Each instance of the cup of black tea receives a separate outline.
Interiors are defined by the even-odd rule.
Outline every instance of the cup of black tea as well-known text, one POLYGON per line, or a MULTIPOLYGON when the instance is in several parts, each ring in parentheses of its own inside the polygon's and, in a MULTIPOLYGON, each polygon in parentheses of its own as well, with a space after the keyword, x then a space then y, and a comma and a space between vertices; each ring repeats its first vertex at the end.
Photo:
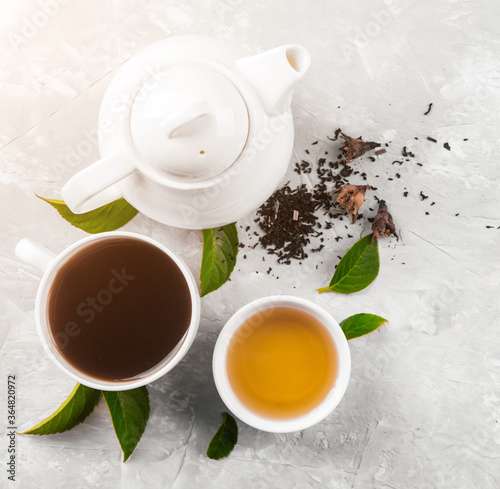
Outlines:
POLYGON ((108 232, 88 237, 75 243, 57 256, 26 239, 21 240, 16 247, 16 256, 44 272, 37 294, 35 308, 37 330, 45 350, 61 369, 81 384, 101 390, 127 390, 147 384, 157 379, 175 367, 190 348, 198 329, 200 317, 200 298, 197 284, 190 270, 180 258, 160 243, 148 237, 128 232, 108 232))

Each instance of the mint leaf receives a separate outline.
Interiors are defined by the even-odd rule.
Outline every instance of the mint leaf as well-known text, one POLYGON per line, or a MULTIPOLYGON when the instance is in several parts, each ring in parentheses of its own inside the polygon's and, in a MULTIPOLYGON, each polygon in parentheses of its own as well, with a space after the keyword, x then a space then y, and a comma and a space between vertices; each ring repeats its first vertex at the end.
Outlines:
POLYGON ((38 196, 41 199, 53 206, 65 220, 74 226, 91 234, 115 230, 121 227, 130 221, 139 212, 122 198, 89 212, 81 214, 74 214, 62 200, 57 200, 45 198, 38 196))
POLYGON ((207 455, 209 458, 217 460, 228 456, 237 442, 238 436, 238 430, 236 422, 230 414, 223 412, 221 414, 223 422, 221 426, 211 441, 207 451, 207 455))
POLYGON ((330 291, 346 294, 357 292, 365 288, 373 282, 378 275, 380 263, 379 264, 378 241, 371 243, 372 233, 357 241, 347 252, 340 261, 336 269, 332 279, 328 287, 318 289, 319 293, 330 291))
POLYGON ((376 315, 364 313, 360 313, 349 317, 343 320, 340 325, 347 339, 348 340, 370 333, 378 328, 388 320, 376 315))
POLYGON ((127 460, 133 452, 139 441, 145 429, 150 414, 149 396, 147 388, 143 387, 125 391, 114 392, 108 391, 102 391, 110 412, 114 428, 124 455, 123 463, 127 460))
POLYGON ((101 396, 101 392, 77 383, 71 394, 55 412, 44 420, 30 429, 20 434, 41 435, 60 433, 71 429, 85 420, 88 415, 92 412, 99 401, 101 396))
POLYGON ((201 268, 200 272, 201 292, 202 297, 222 286, 227 280, 231 274, 234 268, 238 251, 238 237, 236 225, 233 223, 219 228, 203 230, 203 251, 201 268))

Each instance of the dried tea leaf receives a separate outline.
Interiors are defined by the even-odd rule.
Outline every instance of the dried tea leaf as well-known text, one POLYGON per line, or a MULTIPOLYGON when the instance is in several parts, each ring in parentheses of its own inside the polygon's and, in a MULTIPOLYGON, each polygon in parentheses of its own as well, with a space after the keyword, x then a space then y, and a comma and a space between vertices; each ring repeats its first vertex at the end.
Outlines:
POLYGON ((372 243, 379 238, 380 234, 386 237, 395 236, 399 241, 399 237, 396 231, 392 216, 387 210, 387 206, 384 200, 380 201, 378 212, 376 216, 372 225, 372 229, 373 233, 372 238, 372 243))
POLYGON ((364 185, 360 186, 356 185, 346 185, 332 192, 332 195, 338 193, 336 200, 336 203, 342 208, 346 210, 352 219, 352 225, 356 222, 358 211, 364 202, 366 189, 370 189, 370 185, 364 185))
POLYGON ((361 156, 367 152, 382 145, 379 143, 371 142, 367 142, 360 139, 351 138, 343 133, 341 133, 341 137, 345 140, 344 144, 341 149, 343 152, 347 162, 349 162, 361 156))

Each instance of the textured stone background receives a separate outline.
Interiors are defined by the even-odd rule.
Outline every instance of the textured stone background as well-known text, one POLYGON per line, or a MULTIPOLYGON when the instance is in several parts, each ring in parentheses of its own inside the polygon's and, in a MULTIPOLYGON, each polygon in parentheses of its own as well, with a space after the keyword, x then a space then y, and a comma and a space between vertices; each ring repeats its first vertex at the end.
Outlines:
MULTIPOLYGON (((222 37, 258 52, 289 41, 305 45, 312 55, 311 70, 297 87, 293 105, 296 126, 295 161, 329 151, 335 155, 339 144, 327 140, 340 125, 348 134, 390 144, 375 163, 365 158, 356 163, 378 190, 368 193, 365 216, 376 195, 386 198, 402 239, 381 242, 381 272, 373 286, 353 296, 317 295, 315 289, 328 283, 339 256, 370 227, 365 219, 346 230, 341 222, 326 234, 325 249, 300 265, 279 266, 259 249, 242 251, 230 283, 203 299, 201 330, 190 352, 172 373, 150 386, 152 414, 146 431, 132 458, 125 465, 104 402, 84 423, 68 433, 47 437, 18 437, 18 483, 9 483, 2 468, 0 486, 96 488, 172 487, 237 488, 492 488, 500 486, 500 357, 498 288, 500 280, 499 160, 500 50, 500 4, 490 1, 326 1, 203 0, 199 1, 20 0, 2 4, 0 48, 0 289, 1 388, 5 391, 8 372, 17 376, 19 428, 27 429, 53 411, 74 386, 46 357, 34 329, 34 300, 40 274, 12 254, 16 241, 27 236, 57 252, 85 235, 65 222, 33 193, 54 198, 70 175, 99 158, 93 137, 100 100, 115 70, 133 54, 153 42, 178 33, 201 33, 222 37), (353 364, 350 387, 338 409, 321 424, 297 434, 279 435, 264 433, 239 423, 239 442, 229 458, 216 462, 204 456, 223 409, 211 376, 211 355, 219 330, 234 311, 252 299, 275 293, 290 293, 306 297, 327 308, 338 321, 357 312, 373 312, 391 320, 376 333, 350 342, 353 364), (404 145, 417 156, 400 166, 390 164, 399 158, 404 145), (423 115, 430 101, 435 105, 428 117, 423 115), (419 191, 430 197, 422 202, 419 191)), ((201 257, 201 233, 168 228, 139 215, 124 228, 154 237, 179 252, 197 276, 201 257)), ((242 242, 253 244, 244 229, 256 217, 252 214, 239 222, 242 242)), ((0 432, 5 442, 5 405, 1 407, 0 432)), ((5 470, 6 443, 0 444, 0 461, 5 470)), ((290 170, 286 180, 299 184, 300 178, 290 170)))

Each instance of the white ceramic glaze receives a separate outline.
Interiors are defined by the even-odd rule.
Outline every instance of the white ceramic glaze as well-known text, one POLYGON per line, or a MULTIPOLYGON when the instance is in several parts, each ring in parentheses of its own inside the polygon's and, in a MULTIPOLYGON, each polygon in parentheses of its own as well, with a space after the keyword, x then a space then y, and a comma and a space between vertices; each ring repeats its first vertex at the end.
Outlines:
POLYGON ((284 433, 298 431, 312 426, 322 420, 332 412, 341 400, 347 388, 350 376, 351 362, 349 347, 345 335, 337 322, 321 307, 308 300, 293 296, 270 296, 259 299, 248 304, 235 313, 224 326, 217 340, 213 356, 213 373, 216 386, 219 393, 226 406, 240 419, 249 425, 264 431, 279 433, 284 433), (233 391, 229 381, 226 368, 228 347, 235 333, 245 320, 259 312, 264 319, 266 310, 274 307, 292 307, 306 312, 314 316, 323 324, 330 334, 335 345, 338 358, 338 374, 334 385, 324 400, 312 410, 306 414, 296 418, 279 420, 267 418, 259 415, 249 409, 241 402, 233 391))
POLYGON ((288 166, 293 144, 293 124, 290 106, 293 86, 309 68, 309 55, 305 49, 296 45, 287 45, 256 55, 225 41, 203 36, 188 35, 170 37, 147 48, 133 57, 116 73, 103 98, 98 123, 102 159, 73 176, 62 189, 63 198, 73 212, 82 213, 123 197, 141 212, 157 221, 177 227, 194 229, 209 228, 233 222, 263 203, 277 187, 288 166))
POLYGON ((148 384, 164 375, 175 367, 188 351, 194 340, 198 329, 200 317, 200 298, 197 284, 191 272, 185 263, 175 254, 160 243, 148 237, 136 233, 113 231, 90 236, 75 243, 56 256, 47 250, 27 239, 22 239, 16 246, 15 253, 22 260, 34 266, 44 273, 38 289, 35 305, 35 317, 38 334, 45 350, 49 356, 61 370, 78 382, 92 388, 113 391, 118 391, 132 389, 148 384), (190 325, 185 335, 171 353, 151 370, 132 379, 122 381, 110 382, 100 380, 86 375, 76 369, 62 356, 50 331, 47 310, 48 294, 53 280, 57 272, 62 265, 77 250, 88 243, 109 238, 128 237, 145 241, 157 247, 167 254, 176 264, 184 275, 189 288, 192 305, 191 320, 190 325))

